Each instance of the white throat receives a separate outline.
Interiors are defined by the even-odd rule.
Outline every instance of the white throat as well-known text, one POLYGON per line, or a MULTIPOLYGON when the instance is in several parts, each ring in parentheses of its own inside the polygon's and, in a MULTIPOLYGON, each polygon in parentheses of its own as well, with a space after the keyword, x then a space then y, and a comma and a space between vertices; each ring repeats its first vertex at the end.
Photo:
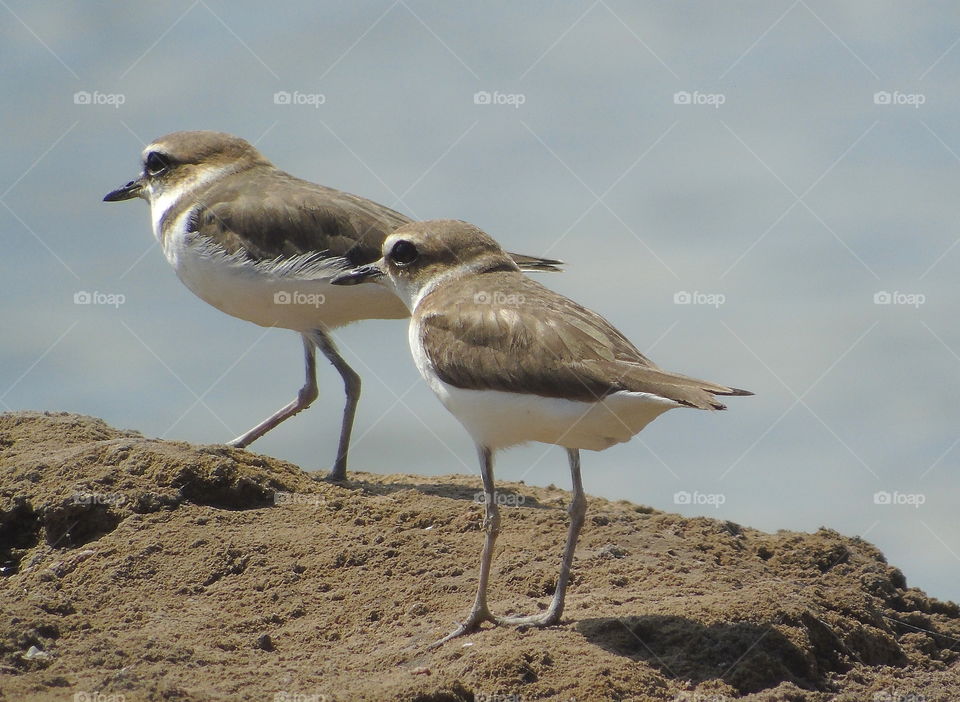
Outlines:
POLYGON ((428 280, 419 284, 404 278, 397 278, 393 276, 388 276, 391 285, 396 293, 404 302, 413 314, 422 300, 439 286, 452 279, 469 275, 476 272, 476 265, 466 262, 458 265, 452 266, 432 277, 428 280))
POLYGON ((151 212, 152 227, 155 238, 162 243, 163 235, 160 228, 165 216, 172 206, 176 205, 184 198, 193 198, 198 191, 232 169, 228 166, 216 168, 207 168, 189 180, 183 181, 173 187, 165 188, 161 192, 156 192, 153 185, 148 186, 148 200, 150 204, 151 212))

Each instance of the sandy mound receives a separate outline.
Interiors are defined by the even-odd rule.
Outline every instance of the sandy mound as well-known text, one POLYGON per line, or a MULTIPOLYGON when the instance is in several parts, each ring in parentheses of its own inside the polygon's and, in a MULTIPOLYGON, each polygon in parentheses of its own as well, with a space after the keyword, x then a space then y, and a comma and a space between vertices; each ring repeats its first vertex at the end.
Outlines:
MULTIPOLYGON (((288 702, 347 700, 687 700, 691 702, 746 700, 929 702, 960 699, 960 613, 956 604, 937 601, 912 588, 873 545, 829 531, 770 534, 707 518, 688 519, 624 502, 591 499, 562 625, 545 630, 488 629, 427 653, 425 646, 449 631, 472 601, 482 536, 478 477, 352 474, 347 486, 330 485, 288 463, 240 450, 152 440, 81 415, 26 413, 0 415, 0 700, 45 699, 114 702, 137 700, 274 700, 288 702)), ((504 507, 490 602, 499 613, 528 613, 549 602, 566 528, 566 490, 501 483, 520 505, 504 507)))

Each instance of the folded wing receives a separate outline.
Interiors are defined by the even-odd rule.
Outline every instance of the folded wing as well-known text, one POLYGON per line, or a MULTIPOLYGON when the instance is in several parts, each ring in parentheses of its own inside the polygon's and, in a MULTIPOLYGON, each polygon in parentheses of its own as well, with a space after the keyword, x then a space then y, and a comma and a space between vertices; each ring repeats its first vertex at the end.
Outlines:
POLYGON ((725 409, 715 396, 746 395, 750 392, 665 371, 654 364, 604 318, 515 271, 477 275, 439 288, 421 301, 419 330, 427 355, 441 380, 458 388, 528 393, 543 396, 595 402, 613 393, 624 391, 653 394, 693 408, 725 409))
MULTIPOLYGON (((251 191, 248 180, 228 179, 204 193, 193 213, 191 230, 210 238, 231 254, 242 250, 256 260, 281 259, 320 252, 329 257, 342 257, 350 267, 368 264, 380 258, 383 241, 398 227, 413 220, 398 212, 371 200, 297 178, 273 168, 270 178, 260 179, 261 187, 251 191)), ((561 261, 519 254, 509 254, 524 271, 558 271, 561 261)))

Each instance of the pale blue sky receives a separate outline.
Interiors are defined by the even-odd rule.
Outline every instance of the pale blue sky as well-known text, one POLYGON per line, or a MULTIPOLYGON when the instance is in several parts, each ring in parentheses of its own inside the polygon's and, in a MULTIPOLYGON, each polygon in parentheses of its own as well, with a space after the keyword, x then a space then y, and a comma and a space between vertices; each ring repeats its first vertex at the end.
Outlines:
MULTIPOLYGON (((301 346, 292 331, 264 330, 209 308, 181 285, 153 241, 145 203, 103 204, 101 196, 134 176, 142 144, 171 130, 211 128, 245 136, 281 167, 297 175, 370 197, 420 218, 457 217, 476 223, 513 250, 563 258, 569 272, 541 280, 604 314, 663 367, 756 391, 723 414, 683 411, 666 414, 631 443, 582 457, 587 492, 687 514, 724 518, 766 530, 831 528, 875 542, 914 584, 938 596, 960 599, 957 464, 960 456, 958 239, 960 19, 953 4, 798 1, 731 3, 576 2, 468 3, 426 2, 247 2, 88 3, 5 0, 0 5, 3 158, 0 162, 0 224, 7 249, 0 354, 0 409, 70 410, 156 436, 206 443, 227 440, 290 400, 301 382, 301 346), (125 296, 121 306, 73 304, 78 290, 125 296), (723 505, 674 503, 680 491, 723 496, 723 505), (674 304, 680 292, 724 297, 720 306, 674 304), (499 93, 508 104, 475 104, 477 91, 499 93), (904 504, 874 504, 876 492, 895 493, 904 504), (275 104, 280 91, 301 95, 299 104, 275 104), (874 304, 883 291, 895 302, 923 304, 874 304), (84 90, 94 105, 74 102, 84 90)), ((350 467, 384 473, 476 472, 469 437, 421 383, 407 351, 404 322, 358 324, 336 334, 341 347, 365 380, 350 467)), ((338 376, 323 365, 319 402, 251 447, 311 469, 330 467, 343 396, 338 376)), ((501 478, 569 487, 562 450, 532 445, 499 455, 501 478)))

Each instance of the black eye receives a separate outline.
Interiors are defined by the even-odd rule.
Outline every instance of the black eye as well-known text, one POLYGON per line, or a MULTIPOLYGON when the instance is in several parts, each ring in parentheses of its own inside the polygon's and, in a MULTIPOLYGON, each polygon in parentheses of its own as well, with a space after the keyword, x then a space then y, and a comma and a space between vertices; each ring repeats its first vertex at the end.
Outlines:
POLYGON ((415 245, 406 240, 400 240, 395 243, 391 249, 389 256, 391 260, 399 266, 405 266, 418 259, 419 253, 415 245))
POLYGON ((149 175, 159 175, 169 167, 169 163, 167 159, 158 152, 149 152, 145 161, 145 169, 149 175))

